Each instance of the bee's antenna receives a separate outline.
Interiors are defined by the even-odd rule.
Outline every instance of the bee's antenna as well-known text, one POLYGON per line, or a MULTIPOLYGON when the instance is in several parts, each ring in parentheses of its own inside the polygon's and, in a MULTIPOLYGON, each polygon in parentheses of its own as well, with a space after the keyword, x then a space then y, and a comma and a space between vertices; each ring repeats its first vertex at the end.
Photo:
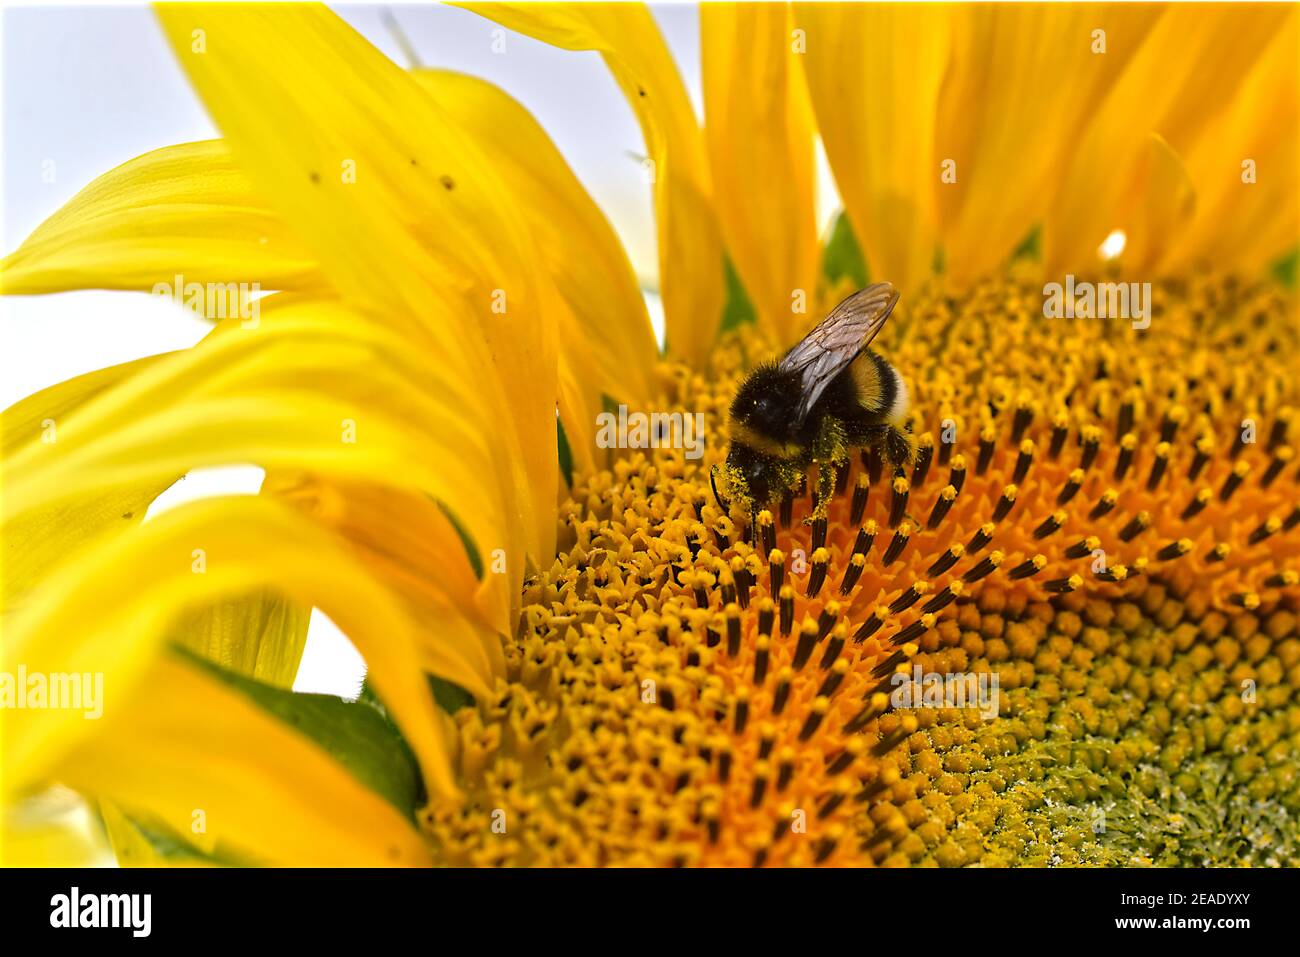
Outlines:
POLYGON ((715 465, 711 468, 710 475, 710 481, 714 496, 720 508, 725 512, 730 512, 730 505, 719 493, 716 484, 716 472, 717 466, 715 465))

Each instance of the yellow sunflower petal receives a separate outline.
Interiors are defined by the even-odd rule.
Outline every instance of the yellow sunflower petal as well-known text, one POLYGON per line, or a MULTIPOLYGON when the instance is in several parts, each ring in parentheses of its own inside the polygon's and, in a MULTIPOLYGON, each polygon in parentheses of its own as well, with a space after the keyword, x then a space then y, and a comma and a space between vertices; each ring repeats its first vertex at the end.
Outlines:
POLYGON ((540 125, 523 106, 490 82, 453 71, 420 69, 412 73, 445 112, 482 150, 523 211, 545 266, 579 322, 573 334, 595 341, 597 365, 592 371, 600 388, 617 399, 640 403, 648 402, 655 347, 653 331, 632 267, 615 231, 540 125))
MULTIPOLYGON (((123 486, 92 496, 58 503, 30 513, 6 525, 0 541, 0 609, 9 608, 41 580, 48 570, 101 532, 141 521, 149 504, 180 476, 174 473, 137 486, 123 486)), ((34 445, 48 458, 61 454, 67 445, 59 445, 60 431, 68 416, 113 385, 154 366, 162 357, 150 357, 72 378, 21 400, 0 415, 0 455, 7 457, 23 446, 34 445)))
MULTIPOLYGON (((488 690, 483 677, 466 663, 464 650, 477 647, 471 628, 458 616, 426 624, 440 642, 421 644, 413 627, 389 593, 335 539, 293 511, 262 496, 241 496, 192 502, 91 549, 64 565, 19 611, 4 621, 5 639, 0 654, 4 674, 16 675, 21 664, 28 675, 87 674, 103 677, 98 706, 106 716, 126 711, 138 695, 150 699, 158 689, 140 683, 184 610, 260 587, 272 588, 307 607, 319 607, 354 641, 368 666, 369 679, 412 746, 431 789, 446 795, 455 791, 431 696, 422 671, 427 669, 480 696, 488 690)), ((97 728, 80 710, 47 708, 10 710, 4 739, 5 787, 12 790, 40 779, 64 751, 97 728)))
POLYGON ((1290 16, 1241 87, 1229 110, 1223 111, 1184 154, 1188 174, 1198 194, 1194 221, 1178 236, 1162 266, 1167 272, 1180 271, 1201 263, 1250 274, 1300 244, 1300 192, 1295 187, 1295 172, 1300 166, 1300 17, 1290 16))
POLYGON ((56 456, 37 440, 5 456, 5 517, 93 492, 167 478, 200 466, 251 463, 267 468, 303 469, 363 477, 427 493, 454 513, 483 552, 491 551, 505 540, 492 501, 491 438, 468 418, 464 392, 431 357, 411 349, 403 339, 358 319, 336 302, 306 302, 269 311, 255 328, 214 334, 197 347, 168 357, 87 403, 62 424, 56 456))
POLYGON ((649 403, 656 348, 652 327, 630 263, 612 227, 540 125, 519 103, 487 81, 450 71, 417 69, 413 74, 445 112, 483 152, 524 215, 542 261, 568 307, 560 315, 560 394, 564 398, 568 382, 577 392, 572 401, 561 402, 575 451, 587 449, 595 436, 594 415, 601 410, 603 395, 642 409, 649 403))
POLYGON ((148 812, 179 834, 189 834, 200 820, 208 841, 230 843, 262 863, 301 866, 365 866, 428 865, 428 851, 416 829, 388 802, 363 784, 321 748, 232 689, 197 671, 194 665, 165 656, 150 666, 145 677, 148 690, 106 711, 102 728, 93 740, 69 753, 58 770, 70 786, 95 794, 121 806, 148 812))
POLYGON ((996 271, 1042 217, 1056 179, 1075 146, 1078 124, 1116 81, 1162 10, 1155 4, 958 4, 948 10, 953 28, 951 63, 941 99, 936 145, 939 162, 953 161, 951 181, 936 176, 945 270, 958 284, 996 271))
POLYGON ((29 294, 88 288, 150 290, 158 283, 175 284, 178 273, 188 283, 258 282, 265 290, 320 288, 324 282, 311 256, 255 192, 221 141, 205 141, 166 147, 135 158, 96 179, 33 232, 15 252, 0 262, 0 294, 29 294))
POLYGON ((699 124, 674 61, 648 9, 643 4, 457 3, 506 27, 564 49, 599 51, 639 119, 652 166, 659 255, 660 289, 664 305, 667 350, 699 365, 717 333, 723 302, 723 251, 719 228, 713 211, 706 150, 699 124))
POLYGON ((350 548, 372 573, 406 601, 413 616, 441 618, 455 611, 468 617, 478 632, 481 653, 472 657, 485 674, 504 674, 505 667, 500 635, 510 633, 509 601, 500 588, 502 553, 468 553, 454 524, 443 509, 425 494, 365 481, 299 473, 269 475, 262 491, 306 513, 347 540, 350 548))
POLYGON ((930 274, 936 257, 936 194, 941 170, 936 152, 936 114, 949 51, 951 21, 948 11, 930 4, 875 4, 869 5, 801 3, 795 5, 795 26, 806 31, 807 51, 803 58, 809 91, 827 154, 841 197, 868 262, 871 275, 908 290, 930 274))
POLYGON ((1151 145, 1148 134, 1159 134, 1178 156, 1184 155, 1222 111, 1238 109, 1236 97, 1245 79, 1271 41, 1295 12, 1281 5, 1172 5, 1166 9, 1096 111, 1095 117, 1071 150, 1071 165, 1062 179, 1044 226, 1045 265, 1049 275, 1090 271, 1098 265, 1098 248, 1131 206, 1137 181, 1148 175, 1151 145))
POLYGON ((1160 135, 1152 133, 1148 136, 1147 151, 1137 169, 1130 200, 1124 204, 1114 226, 1124 232, 1126 239, 1123 255, 1124 268, 1131 274, 1147 274, 1157 260, 1182 233, 1193 216, 1196 204, 1196 195, 1182 159, 1160 135))
POLYGON ((559 363, 557 382, 557 414, 568 440, 574 466, 580 471, 592 469, 597 461, 597 455, 607 460, 613 453, 609 450, 599 450, 597 443, 596 417, 604 407, 604 390, 591 387, 595 376, 584 373, 594 373, 598 364, 599 344, 578 333, 578 321, 566 307, 559 324, 566 331, 559 363))
POLYGON ((315 255, 334 286, 350 304, 413 337, 412 347, 424 349, 461 380, 474 421, 499 423, 493 446, 494 473, 506 480, 507 497, 503 503, 512 553, 544 561, 553 551, 557 475, 554 418, 556 394, 556 316, 547 307, 548 278, 541 272, 525 228, 508 203, 508 194, 482 155, 444 115, 420 85, 324 6, 289 4, 165 4, 156 8, 165 32, 189 78, 224 135, 236 161, 315 255))
POLYGON ((253 594, 222 600, 189 616, 172 631, 176 640, 194 653, 225 668, 277 687, 292 688, 306 642, 310 608, 289 601, 279 594, 263 590, 253 594))
POLYGON ((700 8, 705 126, 716 208, 729 253, 763 324, 778 342, 787 343, 807 329, 817 278, 817 228, 815 210, 814 125, 798 60, 807 38, 794 33, 787 4, 705 3, 700 8))
MULTIPOLYGON (((521 574, 507 562, 473 466, 476 453, 485 458, 484 438, 466 426, 457 405, 434 402, 439 371, 381 330, 356 324, 338 304, 319 303, 275 310, 254 330, 218 331, 198 347, 175 356, 90 403, 64 427, 57 457, 35 442, 6 459, 4 507, 11 523, 72 500, 124 486, 133 487, 206 465, 252 462, 272 470, 308 467, 326 475, 366 478, 419 495, 462 523, 471 547, 492 562, 478 589, 480 605, 490 611, 497 631, 506 630, 509 581, 521 574), (378 395, 387 408, 369 408, 378 395), (322 400, 320 393, 333 390, 336 399, 322 400), (356 370, 339 379, 338 368, 356 370)), ((454 635, 480 683, 503 670, 499 650, 493 655, 481 623, 460 625, 454 635)), ((456 535, 442 534, 443 552, 428 572, 434 584, 461 561, 467 547, 456 535)), ((453 589, 425 611, 431 620, 462 615, 451 597, 465 594, 453 589)), ((421 650, 431 671, 443 666, 438 643, 425 641, 421 650)))

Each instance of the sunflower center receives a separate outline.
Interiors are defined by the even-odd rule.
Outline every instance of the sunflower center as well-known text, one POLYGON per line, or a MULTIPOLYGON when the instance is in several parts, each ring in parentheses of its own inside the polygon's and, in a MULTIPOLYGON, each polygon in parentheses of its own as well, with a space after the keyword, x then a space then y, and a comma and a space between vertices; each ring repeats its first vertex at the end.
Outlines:
POLYGON ((1233 863, 1296 860, 1296 837, 1286 820, 1300 805, 1294 755, 1300 736, 1300 650, 1296 622, 1300 511, 1289 437, 1296 386, 1285 364, 1299 344, 1276 295, 1226 279, 1157 287, 1148 330, 1100 320, 1047 320, 1039 287, 999 279, 958 298, 924 294, 878 345, 910 382, 919 455, 909 471, 891 475, 871 449, 845 468, 823 518, 807 495, 792 496, 754 517, 724 514, 711 495, 708 468, 726 456, 726 408, 741 376, 765 351, 748 330, 721 343, 708 376, 664 368, 665 408, 705 411, 711 447, 698 463, 671 448, 621 459, 579 483, 562 515, 562 555, 527 589, 519 631, 507 648, 510 676, 495 700, 458 711, 465 803, 431 810, 427 830, 450 863, 716 864, 1233 863))

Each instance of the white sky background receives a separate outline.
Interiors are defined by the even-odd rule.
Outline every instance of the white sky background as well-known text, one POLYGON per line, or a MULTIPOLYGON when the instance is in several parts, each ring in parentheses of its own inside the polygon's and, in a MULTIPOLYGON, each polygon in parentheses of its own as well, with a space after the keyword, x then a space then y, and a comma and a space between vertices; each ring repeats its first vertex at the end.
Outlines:
MULTIPOLYGON (((6 254, 93 178, 140 154, 170 144, 214 137, 218 134, 176 62, 150 10, 144 6, 6 6, 0 19, 3 93, 0 248, 6 254), (53 183, 41 174, 53 162, 53 183)), ((636 119, 597 54, 562 51, 508 31, 504 54, 491 51, 493 23, 466 11, 429 4, 389 6, 425 65, 455 69, 491 80, 520 101, 538 119, 618 231, 643 282, 653 287, 657 267, 650 192, 634 155, 645 151, 636 119)), ((180 308, 144 293, 89 291, 38 297, 0 297, 0 408, 67 378, 121 362, 195 344, 210 327, 180 308)), ((360 659, 329 621, 315 614, 297 688, 353 695, 363 672, 360 659)), ((693 4, 653 5, 653 12, 679 65, 697 112, 702 114, 697 10, 693 4)), ((258 490, 261 470, 249 467, 192 473, 150 511, 204 495, 258 490)), ((376 6, 335 5, 341 16, 398 63, 405 63, 376 6)), ((824 188, 822 223, 835 203, 831 189, 824 188)))

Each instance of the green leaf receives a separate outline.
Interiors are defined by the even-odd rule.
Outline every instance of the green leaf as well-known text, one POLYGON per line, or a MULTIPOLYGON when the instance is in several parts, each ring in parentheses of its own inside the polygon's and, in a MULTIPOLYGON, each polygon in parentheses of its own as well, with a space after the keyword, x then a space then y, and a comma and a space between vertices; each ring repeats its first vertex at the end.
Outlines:
POLYGON ((822 270, 827 280, 833 284, 845 277, 850 278, 857 288, 868 286, 869 278, 866 262, 846 213, 840 212, 832 227, 831 235, 824 248, 822 270))
POLYGON ((724 270, 726 286, 726 299, 723 310, 720 331, 725 332, 744 324, 756 322, 757 314, 729 257, 724 257, 724 270))
POLYGON ((413 754, 384 711, 363 700, 351 702, 332 695, 301 693, 278 689, 219 667, 179 647, 179 653, 247 697, 259 706, 314 741, 366 786, 383 797, 404 814, 412 816, 423 795, 422 784, 413 754))

